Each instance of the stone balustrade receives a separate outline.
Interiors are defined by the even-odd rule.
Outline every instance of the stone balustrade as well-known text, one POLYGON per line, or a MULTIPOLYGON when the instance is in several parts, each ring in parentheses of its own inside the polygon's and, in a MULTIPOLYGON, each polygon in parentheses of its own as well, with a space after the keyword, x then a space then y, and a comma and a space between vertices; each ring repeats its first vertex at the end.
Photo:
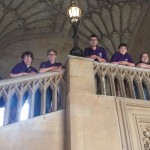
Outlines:
POLYGON ((94 69, 96 78, 97 88, 97 94, 104 95, 114 96, 131 98, 136 99, 150 100, 150 70, 146 69, 139 68, 135 67, 131 67, 113 64, 107 63, 102 63, 94 62, 94 69))
POLYGON ((6 125, 15 122, 20 121, 20 116, 23 105, 25 103, 26 99, 28 99, 29 105, 29 114, 28 118, 31 118, 38 115, 42 115, 49 112, 47 112, 47 101, 53 101, 48 105, 52 105, 50 110, 48 110, 50 112, 55 111, 59 109, 61 109, 65 107, 65 83, 63 78, 64 76, 64 69, 63 71, 58 73, 57 72, 49 73, 51 72, 37 74, 33 76, 19 77, 0 81, 0 98, 1 104, 4 103, 5 110, 4 115, 4 123, 2 124, 6 125), (14 118, 15 116, 15 121, 11 121, 13 117, 14 118), (37 110, 40 114, 36 114, 37 110), (38 102, 38 107, 37 105, 38 102))

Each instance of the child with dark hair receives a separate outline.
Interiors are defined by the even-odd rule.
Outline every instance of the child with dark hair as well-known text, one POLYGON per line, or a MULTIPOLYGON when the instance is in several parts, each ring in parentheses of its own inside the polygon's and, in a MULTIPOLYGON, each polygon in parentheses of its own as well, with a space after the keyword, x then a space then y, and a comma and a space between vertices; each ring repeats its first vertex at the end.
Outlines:
MULTIPOLYGON (((139 62, 136 64, 136 68, 137 67, 145 69, 150 69, 149 57, 148 53, 144 52, 142 53, 141 53, 139 62)), ((148 86, 147 88, 146 83, 145 85, 143 81, 142 83, 144 95, 144 99, 149 100, 150 98, 150 97, 148 90, 148 86)), ((136 98, 139 98, 139 91, 136 85, 134 84, 136 98)))
POLYGON ((121 43, 118 47, 118 52, 115 52, 112 57, 110 61, 112 63, 120 65, 133 66, 135 66, 134 62, 131 57, 128 53, 127 50, 128 52, 128 48, 126 44, 125 43, 121 43))
POLYGON ((142 54, 141 52, 139 63, 136 64, 136 67, 147 69, 150 69, 149 57, 148 53, 144 52, 142 54))
POLYGON ((31 66, 31 64, 33 60, 33 56, 32 52, 28 51, 24 52, 23 52, 21 56, 21 62, 16 65, 15 66, 12 70, 10 76, 13 77, 25 76, 34 75, 36 72, 37 74, 37 69, 35 69, 35 68, 31 66))
MULTIPOLYGON (((33 60, 33 56, 32 52, 28 51, 26 51, 21 54, 21 62, 15 65, 15 66, 12 70, 10 76, 13 77, 27 76, 36 74, 37 73, 37 69, 35 69, 35 68, 31 66, 31 64, 33 60)), ((15 93, 13 96, 12 94, 10 105, 10 116, 9 123, 12 123, 17 121, 17 113, 18 99, 15 93)), ((29 105, 30 101, 29 103, 30 99, 31 101, 28 91, 26 91, 23 96, 22 99, 22 108, 25 102, 29 105)))
POLYGON ((103 47, 98 47, 98 44, 99 40, 97 35, 93 34, 91 35, 90 35, 89 39, 90 47, 86 48, 85 47, 84 53, 85 57, 93 59, 96 61, 101 62, 106 62, 108 61, 106 51, 103 47))

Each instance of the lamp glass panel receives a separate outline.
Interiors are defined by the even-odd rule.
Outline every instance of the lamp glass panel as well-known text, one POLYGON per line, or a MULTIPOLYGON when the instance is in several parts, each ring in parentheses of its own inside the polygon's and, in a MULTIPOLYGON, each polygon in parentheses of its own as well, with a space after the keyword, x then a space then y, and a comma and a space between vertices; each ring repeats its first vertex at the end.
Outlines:
POLYGON ((70 18, 75 17, 80 17, 81 12, 79 8, 77 7, 71 7, 69 10, 69 14, 70 18))

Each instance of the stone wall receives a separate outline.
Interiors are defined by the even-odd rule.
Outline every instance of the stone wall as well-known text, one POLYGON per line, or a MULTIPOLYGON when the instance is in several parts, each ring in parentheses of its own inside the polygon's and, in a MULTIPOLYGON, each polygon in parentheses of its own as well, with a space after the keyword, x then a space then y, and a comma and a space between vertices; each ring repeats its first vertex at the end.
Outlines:
POLYGON ((68 85, 67 104, 66 108, 67 116, 67 138, 68 145, 67 150, 98 150, 102 149, 107 150, 148 150, 150 147, 150 102, 131 98, 127 98, 112 96, 108 96, 96 95, 94 76, 94 71, 92 66, 93 62, 91 62, 86 59, 71 57, 68 64, 68 85))
POLYGON ((44 115, 36 118, 30 119, 27 120, 22 122, 10 125, 4 127, 0 127, 0 149, 11 150, 43 150, 41 149, 47 150, 51 149, 58 150, 65 150, 65 142, 64 144, 65 136, 65 125, 64 127, 65 122, 64 115, 64 110, 44 115))
POLYGON ((150 102, 142 100, 112 96, 96 95, 95 72, 94 74, 93 62, 88 59, 78 57, 74 57, 70 56, 67 65, 67 95, 66 110, 64 110, 45 115, 18 123, 3 127, 0 130, 0 149, 19 150, 21 149, 26 150, 39 150, 43 149, 47 150, 51 148, 55 150, 98 150, 102 149, 107 150, 150 150, 150 102))

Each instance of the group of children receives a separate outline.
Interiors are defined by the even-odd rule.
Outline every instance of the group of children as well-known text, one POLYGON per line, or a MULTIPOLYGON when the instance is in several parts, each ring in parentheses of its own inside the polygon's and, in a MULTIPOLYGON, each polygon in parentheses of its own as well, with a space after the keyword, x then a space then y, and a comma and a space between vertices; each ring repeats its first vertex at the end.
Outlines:
MULTIPOLYGON (((32 66, 31 65, 33 60, 33 56, 32 52, 28 51, 24 52, 23 52, 21 56, 21 62, 16 65, 15 66, 12 70, 10 74, 11 77, 28 76, 36 74, 38 72, 37 69, 32 66)), ((57 52, 53 49, 51 49, 47 51, 47 53, 48 61, 44 62, 43 61, 40 65, 40 68, 39 72, 42 73, 50 71, 53 71, 58 72, 62 70, 62 64, 57 62, 56 63, 57 52)))
MULTIPOLYGON (((118 51, 114 53, 111 59, 110 58, 110 63, 111 63, 128 66, 134 66, 142 68, 150 69, 149 56, 146 52, 144 52, 141 54, 139 63, 135 64, 133 60, 129 54, 128 53, 128 48, 126 44, 122 43, 118 46, 118 51)), ((33 56, 32 52, 28 51, 25 51, 21 56, 21 62, 16 65, 12 70, 10 76, 13 77, 26 76, 33 75, 38 72, 36 68, 32 67, 31 64, 33 60, 33 56)), ((106 50, 102 47, 98 47, 98 39, 97 35, 93 34, 89 37, 90 45, 90 47, 89 47, 84 50, 84 56, 88 58, 94 59, 95 61, 102 62, 108 62, 108 60, 106 50)), ((52 71, 58 72, 62 70, 62 64, 57 62, 56 63, 57 52, 53 49, 51 49, 47 51, 47 53, 48 61, 44 62, 41 63, 39 71, 41 73, 52 71)))
MULTIPOLYGON (((128 48, 126 44, 122 43, 118 46, 118 51, 114 53, 111 59, 110 58, 110 63, 112 63, 120 65, 130 66, 134 67, 134 66, 147 69, 150 69, 149 57, 148 53, 144 52, 142 53, 140 57, 140 60, 136 65, 130 55, 128 53, 128 48)), ((93 59, 96 61, 101 62, 108 62, 107 54, 106 51, 103 47, 99 47, 97 46, 98 42, 98 38, 97 35, 93 34, 89 37, 90 45, 90 47, 86 48, 84 52, 85 57, 93 59)))
MULTIPOLYGON (((37 69, 32 66, 31 65, 34 58, 32 52, 28 51, 22 53, 21 58, 21 62, 16 65, 15 65, 10 74, 11 77, 27 76, 34 75, 38 73, 37 69)), ((102 47, 98 47, 98 39, 97 35, 92 34, 89 38, 90 43, 90 47, 86 48, 84 51, 84 55, 85 57, 93 59, 94 61, 103 62, 108 62, 107 54, 105 49, 102 47)), ((128 49, 126 44, 122 43, 118 46, 118 51, 114 53, 111 59, 110 60, 111 63, 122 65, 131 66, 135 66, 134 62, 131 57, 128 53, 128 49)), ((47 61, 41 63, 40 66, 39 72, 42 73, 51 71, 54 72, 58 72, 62 71, 62 64, 58 62, 56 62, 57 52, 53 49, 51 49, 47 51, 47 55, 48 59, 47 61)), ((143 68, 150 69, 149 57, 147 53, 143 52, 140 57, 140 61, 136 65, 138 67, 143 68)), ((17 103, 16 98, 13 98, 11 104, 11 110, 10 112, 11 116, 10 123, 15 122, 16 120, 17 107, 17 103)), ((46 94, 46 113, 50 112, 51 111, 52 91, 49 86, 49 88, 46 94)), ((41 99, 37 98, 35 104, 37 105, 36 109, 34 113, 35 116, 40 115, 40 106, 41 108, 40 100, 41 99)), ((24 98, 23 103, 25 103, 26 98, 24 98)), ((25 97, 29 96, 27 91, 27 96, 25 97)), ((37 94, 34 95, 37 96, 37 94)))

